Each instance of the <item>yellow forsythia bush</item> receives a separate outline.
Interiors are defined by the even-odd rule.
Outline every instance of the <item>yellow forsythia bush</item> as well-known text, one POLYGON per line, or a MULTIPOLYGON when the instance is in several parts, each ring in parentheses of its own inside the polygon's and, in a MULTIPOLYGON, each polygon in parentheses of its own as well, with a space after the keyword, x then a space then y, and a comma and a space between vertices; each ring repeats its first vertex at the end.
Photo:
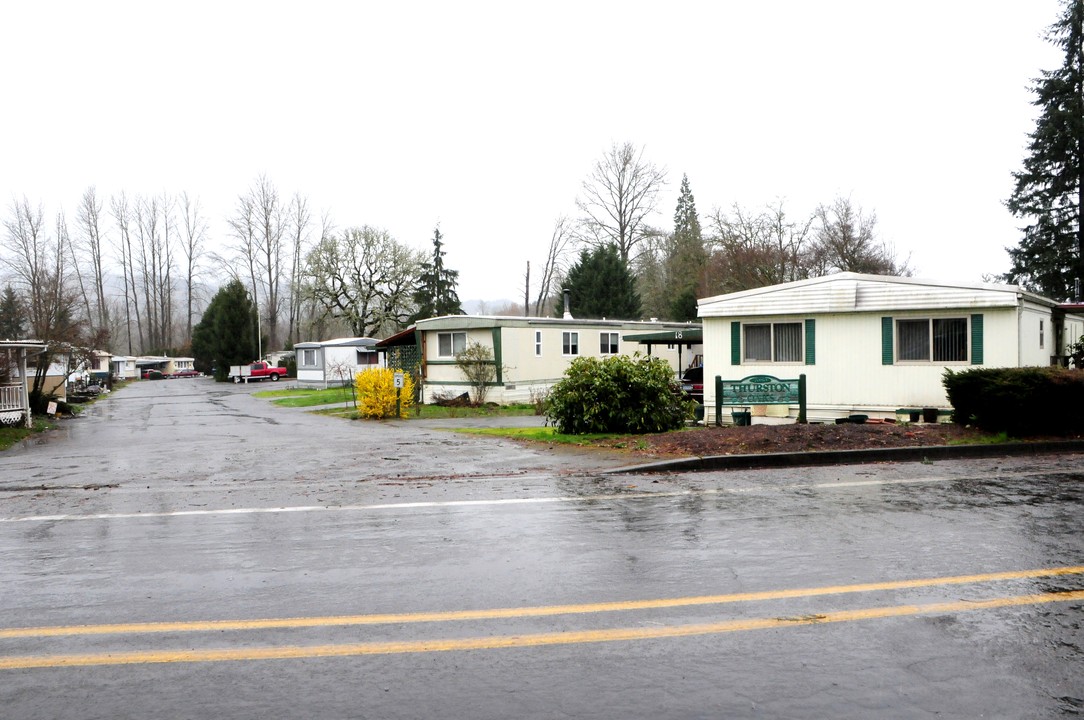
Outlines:
MULTIPOLYGON (((380 419, 396 416, 396 389, 394 385, 395 370, 384 368, 372 368, 356 374, 355 379, 358 412, 361 417, 380 419)), ((400 418, 406 418, 413 401, 414 394, 413 381, 410 373, 404 373, 404 386, 400 392, 400 418)))

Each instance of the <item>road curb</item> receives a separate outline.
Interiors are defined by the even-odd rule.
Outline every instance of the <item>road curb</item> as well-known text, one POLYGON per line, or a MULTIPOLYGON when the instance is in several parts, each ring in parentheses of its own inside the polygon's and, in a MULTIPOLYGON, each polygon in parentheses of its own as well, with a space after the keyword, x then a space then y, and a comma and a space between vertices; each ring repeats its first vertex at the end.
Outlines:
POLYGON ((666 460, 605 470, 603 474, 630 474, 748 469, 761 469, 888 462, 920 462, 925 461, 1084 452, 1084 440, 1006 443, 977 445, 929 446, 851 450, 752 454, 706 456, 666 460))

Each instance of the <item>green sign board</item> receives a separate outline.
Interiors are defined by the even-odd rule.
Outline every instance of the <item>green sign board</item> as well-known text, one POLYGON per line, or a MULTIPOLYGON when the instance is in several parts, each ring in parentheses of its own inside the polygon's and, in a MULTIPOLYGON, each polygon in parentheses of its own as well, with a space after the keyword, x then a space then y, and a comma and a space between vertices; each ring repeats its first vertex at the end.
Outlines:
POLYGON ((723 380, 719 375, 715 378, 716 394, 716 423, 720 424, 721 410, 722 406, 738 406, 796 404, 800 407, 797 422, 806 423, 806 378, 804 374, 795 379, 782 379, 767 375, 755 375, 734 381, 723 380))
POLYGON ((722 380, 722 405, 731 405, 797 404, 799 399, 799 379, 781 379, 767 375, 753 375, 737 381, 722 380))

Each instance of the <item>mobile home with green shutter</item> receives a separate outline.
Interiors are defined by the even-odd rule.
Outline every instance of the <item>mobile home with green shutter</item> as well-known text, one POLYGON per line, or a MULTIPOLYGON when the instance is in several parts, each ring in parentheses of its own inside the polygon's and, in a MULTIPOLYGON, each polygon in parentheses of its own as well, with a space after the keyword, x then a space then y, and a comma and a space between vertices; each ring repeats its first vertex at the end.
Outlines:
MULTIPOLYGON (((830 420, 856 413, 893 418, 901 408, 950 409, 941 380, 945 370, 973 367, 1014 367, 1055 365, 1067 354, 1066 346, 1084 334, 1084 317, 1061 310, 1055 301, 1006 285, 949 283, 911 278, 843 273, 702 299, 698 303, 704 334, 705 399, 709 421, 714 421, 714 377, 733 381, 757 374, 791 379, 805 374, 809 420, 830 420)), ((797 406, 763 406, 750 408, 754 416, 797 417, 797 406)), ((723 408, 725 422, 731 410, 723 408)))
MULTIPOLYGON (((502 404, 531 402, 561 380, 572 361, 578 357, 606 358, 615 355, 647 354, 665 359, 679 376, 681 371, 698 362, 702 352, 698 332, 696 342, 682 337, 692 329, 699 330, 699 326, 686 323, 592 319, 456 315, 420 320, 411 333, 399 333, 398 344, 408 340, 418 347, 418 370, 424 402, 433 402, 435 397, 470 392, 471 386, 457 364, 456 355, 470 344, 482 345, 491 353, 494 379, 489 385, 487 401, 502 404), (648 346, 643 339, 646 334, 654 338, 648 346)), ((389 342, 379 346, 387 350, 389 342)))

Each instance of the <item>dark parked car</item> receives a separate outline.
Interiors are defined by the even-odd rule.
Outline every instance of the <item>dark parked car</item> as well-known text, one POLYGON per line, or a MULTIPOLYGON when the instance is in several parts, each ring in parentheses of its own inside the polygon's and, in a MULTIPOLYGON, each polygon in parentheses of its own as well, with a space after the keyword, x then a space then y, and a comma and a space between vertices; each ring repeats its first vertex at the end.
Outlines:
POLYGON ((173 373, 171 377, 175 378, 196 377, 202 376, 200 372, 194 369, 181 369, 173 373))
POLYGON ((703 366, 691 367, 683 373, 681 380, 682 389, 688 397, 700 404, 704 403, 703 384, 703 366))

